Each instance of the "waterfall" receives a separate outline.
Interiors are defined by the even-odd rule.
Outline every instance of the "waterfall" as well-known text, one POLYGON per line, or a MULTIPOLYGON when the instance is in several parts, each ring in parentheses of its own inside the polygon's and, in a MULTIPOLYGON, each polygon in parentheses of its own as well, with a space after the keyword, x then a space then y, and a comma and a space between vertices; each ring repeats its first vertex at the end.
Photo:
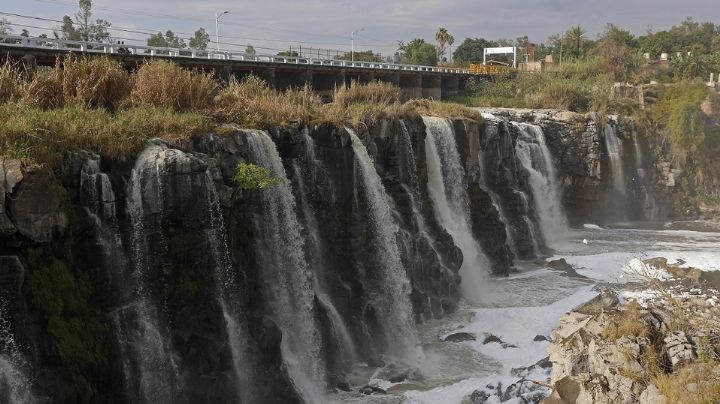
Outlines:
POLYGON ((637 172, 641 179, 643 179, 645 175, 644 166, 643 167, 644 162, 644 158, 641 146, 637 137, 637 134, 633 127, 632 133, 633 141, 635 152, 635 164, 637 172))
POLYGON ((148 244, 144 226, 145 216, 144 202, 152 206, 152 213, 158 213, 162 208, 159 171, 157 160, 161 149, 154 145, 138 156, 128 189, 127 207, 132 229, 131 239, 132 257, 132 268, 123 253, 123 239, 119 231, 115 208, 115 197, 108 175, 99 171, 100 156, 92 155, 83 164, 80 175, 80 197, 86 212, 95 224, 98 242, 109 270, 107 276, 111 285, 116 285, 118 294, 112 298, 121 305, 110 313, 122 361, 126 393, 131 403, 172 403, 178 401, 180 386, 178 381, 179 375, 175 361, 159 323, 157 309, 152 302, 147 290, 148 274, 148 244), (143 201, 144 192, 147 199, 143 201))
POLYGON ((229 344, 233 360, 233 368, 237 385, 238 397, 241 403, 252 403, 255 398, 252 387, 250 369, 251 361, 245 355, 246 347, 244 343, 248 340, 247 330, 241 326, 239 309, 234 309, 233 304, 240 301, 239 290, 234 269, 231 260, 228 245, 224 219, 222 213, 218 193, 209 171, 205 171, 205 187, 207 191, 208 203, 210 210, 210 225, 206 230, 206 237, 209 243, 215 266, 215 280, 218 298, 223 314, 229 344))
POLYGON ((616 129, 610 123, 606 123, 604 132, 605 142, 610 162, 611 175, 612 177, 614 190, 620 195, 624 197, 626 193, 626 189, 623 164, 622 160, 623 150, 622 144, 617 136, 616 129))
MULTIPOLYGON (((359 357, 352 336, 342 316, 333 303, 330 295, 327 291, 326 280, 329 273, 325 259, 325 246, 319 228, 317 218, 310 205, 306 183, 300 164, 295 160, 292 164, 294 174, 298 184, 298 195, 299 203, 308 235, 308 240, 311 251, 312 262, 315 269, 313 273, 313 285, 318 301, 325 311, 331 324, 333 336, 340 352, 345 356, 347 362, 354 363, 359 357)), ((310 179, 314 180, 323 170, 321 162, 316 159, 314 141, 305 130, 302 134, 305 147, 304 161, 307 165, 310 179)))
POLYGON ((442 226, 446 229, 462 252, 464 257, 460 272, 462 279, 462 289, 465 297, 470 300, 481 303, 486 295, 486 274, 489 268, 488 261, 471 232, 470 208, 464 171, 456 144, 454 131, 451 122, 446 119, 434 117, 422 117, 426 127, 426 158, 428 174, 428 189, 437 219, 442 226))
POLYGON ((370 230, 373 238, 371 241, 378 261, 379 284, 371 290, 366 290, 367 300, 377 312, 385 334, 386 344, 393 352, 408 360, 414 360, 414 354, 417 341, 414 324, 413 312, 410 300, 411 287, 407 274, 403 266, 397 241, 398 226, 393 217, 385 189, 364 144, 360 140, 352 129, 346 128, 350 136, 355 159, 355 174, 361 185, 366 203, 370 230))
POLYGON ((159 225, 163 207, 162 184, 159 166, 165 150, 158 146, 150 146, 143 151, 136 161, 128 188, 127 207, 131 225, 132 273, 130 279, 133 283, 134 291, 131 302, 115 311, 113 318, 120 343, 129 391, 130 401, 134 403, 179 403, 180 392, 179 371, 169 341, 160 325, 158 310, 153 302, 148 289, 151 275, 149 271, 151 267, 149 260, 156 252, 149 251, 148 231, 146 224, 159 225))
POLYGON ((247 136, 250 153, 255 163, 265 167, 270 175, 282 179, 281 184, 257 191, 261 200, 262 214, 254 220, 257 231, 256 253, 261 267, 260 276, 266 286, 272 314, 283 335, 281 347, 283 359, 293 383, 301 396, 306 403, 324 402, 320 387, 325 379, 325 369, 321 354, 321 335, 313 315, 314 311, 313 300, 314 296, 310 272, 304 255, 305 247, 301 234, 301 230, 295 210, 295 203, 284 167, 274 144, 267 133, 255 130, 247 136))
POLYGON ((29 365, 25 360, 20 350, 15 341, 11 330, 10 321, 7 314, 7 303, 1 295, 0 297, 0 402, 11 404, 36 404, 38 401, 32 392, 32 379, 27 375, 31 372, 29 365))
POLYGON ((529 204, 527 195, 524 191, 518 190, 512 191, 519 197, 522 203, 523 207, 523 212, 525 212, 522 217, 523 220, 528 228, 529 232, 530 239, 533 246, 533 250, 535 257, 541 257, 541 251, 540 246, 538 242, 538 231, 534 222, 530 218, 528 214, 529 210, 529 204))
POLYGON ((511 252, 516 256, 518 256, 518 251, 517 242, 516 242, 513 228, 509 219, 501 204, 501 197, 489 186, 487 182, 485 162, 485 157, 482 151, 479 151, 480 154, 478 158, 480 168, 479 183, 480 188, 490 196, 493 206, 498 213, 501 223, 502 223, 506 233, 506 239, 511 252))
POLYGON ((520 130, 516 145, 516 154, 519 161, 529 175, 529 182, 534 202, 535 211, 539 221, 541 232, 546 243, 552 246, 567 239, 568 226, 566 217, 562 207, 562 201, 561 188, 553 159, 547 146, 545 136, 540 126, 523 123, 512 123, 520 130))

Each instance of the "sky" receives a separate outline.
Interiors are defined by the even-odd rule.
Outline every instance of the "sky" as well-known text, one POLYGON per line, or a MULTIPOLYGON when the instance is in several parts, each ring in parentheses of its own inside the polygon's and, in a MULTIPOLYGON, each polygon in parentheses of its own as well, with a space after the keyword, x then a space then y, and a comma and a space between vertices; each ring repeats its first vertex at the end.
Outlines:
MULTIPOLYGON (((355 51, 369 49, 388 55, 396 50, 398 40, 407 40, 418 37, 434 42, 434 32, 442 25, 456 38, 455 47, 467 37, 482 37, 487 39, 514 38, 526 35, 535 43, 546 41, 548 36, 565 31, 569 26, 578 24, 586 29, 590 37, 595 37, 609 21, 638 34, 643 34, 650 28, 656 31, 669 28, 689 16, 699 21, 710 21, 720 25, 720 3, 716 0, 432 0, 209 0, 198 1, 178 0, 94 0, 94 18, 108 19, 115 27, 146 32, 172 30, 188 38, 198 27, 203 27, 215 37, 215 12, 230 11, 220 18, 219 30, 223 49, 244 49, 246 44, 253 44, 259 53, 273 54, 282 49, 314 48, 350 50, 351 31, 362 30, 355 35, 355 51)), ((77 2, 72 0, 0 0, 0 12, 61 20, 63 15, 71 15, 77 10, 77 2)), ((46 28, 58 27, 57 23, 4 15, 11 23, 46 28)), ((130 43, 145 42, 146 34, 112 31, 113 35, 130 43)), ((49 31, 27 27, 33 36, 49 31)), ((20 32, 23 27, 16 25, 13 31, 20 32)))

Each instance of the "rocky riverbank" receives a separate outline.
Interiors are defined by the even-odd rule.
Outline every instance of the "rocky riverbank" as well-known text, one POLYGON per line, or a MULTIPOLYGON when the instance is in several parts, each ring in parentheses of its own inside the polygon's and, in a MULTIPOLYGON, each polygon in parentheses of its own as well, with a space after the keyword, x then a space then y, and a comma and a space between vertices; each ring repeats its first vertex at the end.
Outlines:
POLYGON ((720 303, 714 283, 700 279, 700 274, 707 273, 695 268, 684 268, 679 265, 668 265, 665 258, 645 260, 636 273, 652 284, 638 285, 635 290, 621 292, 619 296, 608 289, 595 299, 563 316, 558 327, 552 332, 552 343, 548 349, 549 359, 552 363, 551 383, 554 391, 542 404, 627 403, 655 404, 662 403, 716 403, 720 398, 720 303), (670 275, 652 276, 658 270, 670 275))

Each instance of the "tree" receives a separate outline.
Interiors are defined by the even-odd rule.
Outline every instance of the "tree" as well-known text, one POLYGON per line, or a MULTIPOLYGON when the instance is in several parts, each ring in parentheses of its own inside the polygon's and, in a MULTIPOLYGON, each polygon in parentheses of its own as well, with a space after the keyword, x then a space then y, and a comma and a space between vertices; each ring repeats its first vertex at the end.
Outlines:
POLYGON ((5 18, 1 18, 3 19, 0 19, 0 35, 6 35, 12 33, 12 29, 10 25, 10 21, 5 18))
POLYGON ((80 33, 76 30, 73 21, 70 16, 63 16, 62 24, 60 28, 61 34, 55 33, 56 38, 67 40, 75 40, 77 41, 82 40, 80 33))
POLYGON ((26 29, 22 29, 20 36, 27 37, 31 36, 30 35, 29 31, 26 29))
POLYGON ((282 51, 277 53, 277 56, 291 57, 295 57, 299 56, 298 52, 294 51, 282 51))
MULTIPOLYGON (((356 61, 375 62, 379 62, 383 60, 371 50, 367 50, 365 51, 358 51, 354 52, 354 60, 356 61)), ((346 52, 335 56, 335 59, 340 60, 351 60, 353 55, 352 56, 350 52, 346 52)))
POLYGON ((252 56, 256 55, 256 50, 251 44, 247 44, 247 45, 244 52, 246 54, 252 56))
POLYGON ((207 46, 210 41, 210 36, 204 28, 199 28, 194 34, 192 38, 190 38, 189 43, 189 47, 200 50, 206 50, 207 46))
POLYGON ((582 46, 585 41, 587 41, 586 32, 579 24, 567 30, 564 36, 565 43, 569 45, 571 53, 576 57, 580 57, 582 53, 582 46))
MULTIPOLYGON (((75 24, 78 26, 77 31, 81 39, 85 41, 99 42, 103 42, 109 39, 108 29, 111 25, 110 23, 101 19, 97 19, 93 24, 92 19, 92 0, 79 0, 79 9, 75 16, 75 24)), ((63 18, 63 23, 66 21, 63 18)))
POLYGON ((446 52, 446 46, 454 44, 454 37, 448 32, 446 28, 440 27, 435 34, 436 42, 438 43, 437 48, 437 54, 438 58, 443 58, 446 52))
POLYGON ((64 15, 60 29, 60 33, 54 32, 55 37, 67 40, 79 40, 95 42, 105 42, 109 40, 110 36, 108 31, 111 25, 107 20, 98 19, 92 22, 92 0, 79 0, 79 10, 74 17, 74 21, 70 16, 64 15))
POLYGON ((178 49, 185 48, 186 45, 183 39, 175 35, 173 31, 169 30, 163 35, 160 31, 156 34, 150 36, 147 41, 147 46, 158 47, 176 48, 178 49))
POLYGON ((398 46, 398 55, 399 53, 401 63, 408 64, 432 66, 437 65, 438 57, 436 48, 421 38, 415 38, 406 44, 402 41, 399 41, 398 46))
POLYGON ((488 47, 494 47, 494 43, 483 38, 466 38, 456 49, 453 54, 453 58, 455 62, 463 63, 467 64, 472 63, 482 63, 484 54, 484 49, 488 47))

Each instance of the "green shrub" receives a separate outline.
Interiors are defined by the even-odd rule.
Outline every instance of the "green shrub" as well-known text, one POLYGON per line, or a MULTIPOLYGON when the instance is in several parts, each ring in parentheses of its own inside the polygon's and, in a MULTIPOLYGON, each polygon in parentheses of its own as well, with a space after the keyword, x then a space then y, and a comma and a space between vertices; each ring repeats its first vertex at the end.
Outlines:
POLYGON ((241 189, 262 189, 282 183, 282 179, 275 177, 270 177, 266 169, 263 167, 250 163, 240 163, 236 168, 235 174, 233 178, 241 189))

